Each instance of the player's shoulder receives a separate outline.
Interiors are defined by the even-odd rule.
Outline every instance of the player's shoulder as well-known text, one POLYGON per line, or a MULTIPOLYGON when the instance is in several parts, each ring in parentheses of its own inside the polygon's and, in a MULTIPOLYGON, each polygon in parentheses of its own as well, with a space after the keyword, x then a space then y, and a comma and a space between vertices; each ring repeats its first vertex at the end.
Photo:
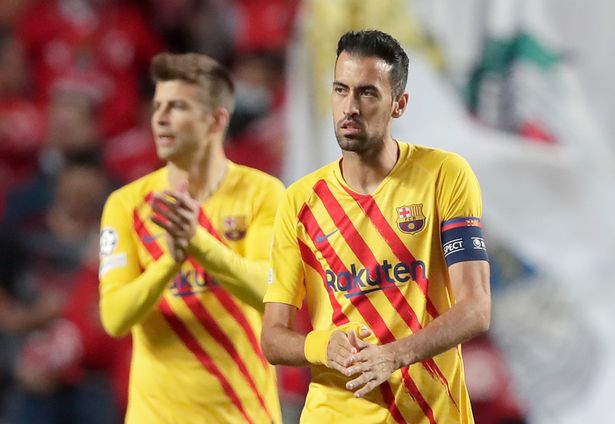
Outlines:
POLYGON ((163 167, 137 179, 113 191, 110 195, 107 201, 108 204, 115 204, 120 203, 125 205, 129 205, 142 202, 145 197, 157 189, 164 177, 166 170, 167 169, 163 167))
POLYGON ((334 170, 337 165, 338 167, 339 160, 336 160, 302 177, 290 185, 287 190, 289 196, 298 200, 303 201, 313 193, 313 188, 319 181, 324 180, 326 181, 334 177, 334 170))
POLYGON ((243 184, 248 184, 264 190, 284 190, 285 188, 283 183, 277 178, 265 172, 248 166, 242 165, 229 161, 229 163, 233 173, 237 174, 237 180, 243 184))
POLYGON ((407 147, 409 150, 409 166, 419 166, 434 173, 438 173, 444 170, 451 170, 469 167, 468 163, 460 154, 442 149, 422 145, 412 144, 407 147))

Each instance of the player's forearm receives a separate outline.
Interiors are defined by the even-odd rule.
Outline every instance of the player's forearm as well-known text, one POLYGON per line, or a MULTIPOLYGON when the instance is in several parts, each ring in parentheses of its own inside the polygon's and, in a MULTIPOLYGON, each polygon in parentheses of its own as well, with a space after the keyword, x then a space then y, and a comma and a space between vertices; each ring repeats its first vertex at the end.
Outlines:
POLYGON ((395 357, 400 368, 431 358, 471 339, 488 330, 490 322, 490 301, 488 297, 479 301, 468 299, 457 303, 449 310, 441 315, 422 329, 410 336, 390 344, 390 348, 394 351, 395 357))
POLYGON ((204 230, 199 229, 191 241, 187 252, 200 263, 208 274, 212 275, 221 285, 234 295, 260 311, 264 309, 263 302, 269 270, 269 262, 251 260, 243 257, 226 246, 204 230))
POLYGON ((156 262, 151 265, 138 278, 126 283, 120 283, 106 282, 101 285, 100 302, 100 315, 103 326, 108 334, 115 337, 121 337, 130 331, 131 327, 140 322, 147 316, 159 301, 169 281, 179 272, 181 265, 168 255, 164 255, 156 262))
POLYGON ((261 341, 263 351, 268 361, 273 365, 300 366, 308 366, 310 365, 306 358, 304 351, 306 336, 280 324, 276 324, 269 326, 264 326, 263 329, 261 341))

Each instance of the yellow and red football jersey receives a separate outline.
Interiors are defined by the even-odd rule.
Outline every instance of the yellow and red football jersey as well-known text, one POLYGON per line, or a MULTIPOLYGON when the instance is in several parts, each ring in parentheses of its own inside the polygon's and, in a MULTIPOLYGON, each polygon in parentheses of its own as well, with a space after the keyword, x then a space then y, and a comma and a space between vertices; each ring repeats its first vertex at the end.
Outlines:
MULTIPOLYGON (((132 326, 133 352, 126 423, 281 423, 281 418, 274 368, 268 364, 260 348, 261 313, 227 291, 194 258, 189 258, 167 284, 161 297, 143 320, 132 326)), ((150 201, 152 194, 169 188, 167 168, 163 168, 114 192, 107 201, 102 219, 100 285, 101 299, 123 285, 133 284, 143 272, 157 262, 167 261, 172 264, 163 230, 152 223, 150 201)), ((219 189, 202 204, 199 222, 201 226, 226 246, 245 258, 265 262, 264 280, 266 280, 275 212, 284 192, 284 187, 278 180, 261 172, 229 162, 227 174, 219 189)), ((100 303, 106 317, 124 313, 130 306, 118 304, 100 303)), ((149 293, 139 293, 134 298, 135 303, 141 302, 149 293)), ((254 284, 267 284, 254 276, 254 284)))
MULTIPOLYGON (((468 164, 458 155, 431 148, 399 143, 399 158, 391 172, 371 195, 358 194, 349 188, 342 177, 339 162, 332 163, 294 183, 287 191, 287 196, 278 213, 274 230, 273 277, 264 302, 280 302, 300 307, 305 299, 314 330, 328 330, 349 322, 365 323, 374 333, 367 340, 373 343, 384 344, 409 336, 449 309, 454 304, 443 243, 451 243, 446 253, 461 260, 487 259, 480 231, 471 236, 479 239, 474 247, 462 238, 443 241, 443 228, 479 227, 482 208, 479 184, 468 164)), ((473 418, 465 382, 460 348, 456 347, 428 360, 397 370, 389 380, 363 398, 356 398, 344 387, 349 378, 323 366, 312 366, 312 379, 302 417, 304 423, 344 422, 431 423, 473 423, 473 418)))

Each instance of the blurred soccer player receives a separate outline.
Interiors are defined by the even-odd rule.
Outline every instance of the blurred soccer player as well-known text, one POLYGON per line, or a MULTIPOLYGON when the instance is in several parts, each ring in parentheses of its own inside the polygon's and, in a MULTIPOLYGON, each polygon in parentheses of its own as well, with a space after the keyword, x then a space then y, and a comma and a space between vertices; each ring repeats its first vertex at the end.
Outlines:
POLYGON ((234 164, 225 158, 222 143, 234 104, 233 85, 226 71, 211 58, 195 54, 176 55, 162 54, 154 58, 151 68, 156 87, 153 105, 152 127, 159 157, 167 163, 165 167, 121 188, 109 197, 103 213, 100 245, 101 319, 107 331, 116 337, 132 331, 134 349, 130 379, 129 398, 126 423, 206 422, 281 422, 274 371, 267 363, 259 346, 258 336, 262 322, 262 302, 267 279, 273 219, 284 188, 279 181, 259 171, 234 164))
POLYGON ((273 278, 265 297, 266 309, 263 331, 263 348, 268 358, 273 364, 312 365, 312 379, 301 422, 472 423, 473 417, 464 380, 460 344, 487 330, 490 320, 489 265, 480 225, 482 208, 478 182, 468 164, 458 155, 426 147, 402 143, 391 137, 391 122, 402 115, 409 99, 405 90, 408 68, 408 57, 395 39, 379 31, 348 32, 339 40, 332 97, 335 132, 343 157, 296 182, 289 188, 274 225, 273 278), (297 309, 306 298, 314 330, 305 336, 290 329, 297 309))

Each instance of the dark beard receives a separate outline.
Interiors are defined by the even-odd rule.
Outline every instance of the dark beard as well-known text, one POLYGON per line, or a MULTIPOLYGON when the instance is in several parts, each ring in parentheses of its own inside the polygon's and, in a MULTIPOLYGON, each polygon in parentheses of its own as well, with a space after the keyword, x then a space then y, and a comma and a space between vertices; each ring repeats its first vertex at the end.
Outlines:
POLYGON ((365 136, 361 136, 354 138, 349 138, 342 136, 336 129, 335 134, 338 144, 343 151, 354 152, 361 155, 378 152, 384 145, 383 141, 385 136, 377 136, 373 137, 365 136))

